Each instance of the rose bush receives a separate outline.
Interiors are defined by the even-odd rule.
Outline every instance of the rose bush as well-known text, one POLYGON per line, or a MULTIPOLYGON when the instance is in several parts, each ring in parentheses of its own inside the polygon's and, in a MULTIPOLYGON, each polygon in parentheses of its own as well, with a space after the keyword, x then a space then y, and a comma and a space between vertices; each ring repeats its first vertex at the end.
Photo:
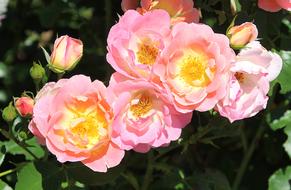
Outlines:
POLYGON ((110 0, 94 2, 80 1, 21 1, 11 0, 0 5, 1 35, 0 56, 0 100, 2 115, 0 134, 0 189, 32 190, 73 189, 134 189, 138 190, 153 189, 192 189, 203 190, 218 189, 229 190, 252 189, 289 190, 290 156, 290 63, 290 7, 287 1, 235 0, 226 1, 178 0, 126 0, 114 1, 110 0))

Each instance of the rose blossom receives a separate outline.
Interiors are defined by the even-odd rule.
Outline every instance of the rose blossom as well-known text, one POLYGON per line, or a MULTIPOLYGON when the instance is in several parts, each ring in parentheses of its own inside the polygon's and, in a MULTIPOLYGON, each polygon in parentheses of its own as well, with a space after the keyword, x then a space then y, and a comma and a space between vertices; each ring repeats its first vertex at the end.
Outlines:
POLYGON ((258 4, 259 8, 260 8, 266 11, 272 12, 276 12, 282 9, 282 8, 287 10, 290 11, 291 11, 291 1, 289 0, 258 0, 258 4))
POLYGON ((224 35, 214 33, 212 29, 208 26, 203 24, 197 24, 177 23, 172 30, 173 39, 162 55, 162 60, 158 67, 154 71, 155 74, 159 75, 169 93, 172 97, 173 103, 177 110, 183 113, 192 112, 193 110, 204 111, 212 109, 218 101, 224 97, 226 93, 225 89, 230 78, 230 74, 229 70, 231 61, 236 57, 233 51, 229 46, 229 39, 224 35))
POLYGON ((231 122, 242 119, 254 116, 261 110, 266 108, 268 98, 267 94, 269 90, 269 82, 275 79, 279 74, 282 68, 282 61, 280 57, 275 53, 270 52, 265 49, 261 46, 259 42, 255 41, 246 46, 238 55, 235 62, 232 65, 231 69, 233 76, 230 81, 227 94, 224 99, 219 102, 216 107, 219 112, 222 116, 227 117, 231 122))
POLYGON ((94 171, 105 172, 110 168, 119 164, 124 155, 124 151, 119 148, 116 144, 111 141, 111 136, 113 116, 112 109, 108 103, 110 96, 102 82, 98 81, 91 82, 90 78, 83 75, 76 75, 68 79, 62 79, 55 83, 51 82, 44 86, 37 96, 35 106, 33 110, 33 119, 29 126, 30 131, 37 136, 40 142, 44 143, 47 147, 57 158, 61 162, 72 161, 70 162, 80 161, 94 171))
POLYGON ((134 0, 123 0, 121 5, 124 12, 130 9, 136 9, 141 13, 143 13, 157 9, 162 9, 168 12, 171 18, 172 25, 173 24, 180 22, 189 22, 187 23, 195 22, 199 22, 199 16, 200 18, 199 12, 198 10, 194 8, 194 4, 193 0, 141 0, 140 4, 142 5, 139 9, 138 6, 138 2, 134 0))
POLYGON ((158 147, 167 145, 172 141, 177 140, 180 136, 181 132, 181 128, 185 127, 191 120, 192 113, 184 114, 178 113, 170 102, 168 101, 166 92, 159 91, 154 85, 146 81, 140 80, 131 80, 117 73, 112 75, 110 82, 109 89, 115 97, 113 104, 114 110, 116 117, 113 124, 113 141, 123 149, 129 150, 132 149, 139 152, 147 152, 152 147, 158 147))
POLYGON ((144 78, 148 79, 152 77, 152 70, 160 58, 160 54, 168 42, 170 34, 170 18, 166 11, 158 10, 146 13, 143 15, 133 10, 129 10, 121 17, 118 23, 111 28, 107 41, 108 43, 108 49, 107 60, 116 71, 131 78, 144 78))

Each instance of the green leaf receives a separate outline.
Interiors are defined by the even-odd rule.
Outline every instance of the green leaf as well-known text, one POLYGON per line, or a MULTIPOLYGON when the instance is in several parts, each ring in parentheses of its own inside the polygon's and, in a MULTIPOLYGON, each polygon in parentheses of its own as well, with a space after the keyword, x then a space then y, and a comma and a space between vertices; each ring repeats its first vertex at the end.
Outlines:
POLYGON ((18 174, 18 179, 17 181, 15 190, 25 190, 29 188, 29 190, 43 190, 42 185, 42 177, 40 173, 36 170, 33 163, 30 163, 28 164, 22 168, 18 174))
POLYGON ((282 169, 280 169, 273 174, 269 179, 269 185, 268 190, 290 190, 290 187, 289 180, 291 180, 291 166, 288 166, 284 172, 282 169))
POLYGON ((232 13, 236 13, 241 11, 241 3, 240 5, 239 0, 230 0, 232 13))
POLYGON ((118 177, 120 176, 124 169, 124 165, 122 164, 119 165, 115 167, 108 169, 109 170, 105 173, 101 173, 95 172, 87 167, 80 163, 72 163, 68 165, 67 164, 67 168, 69 176, 78 181, 85 184, 90 185, 103 185, 109 183, 113 181, 118 177))
POLYGON ((59 190, 61 187, 62 178, 63 174, 63 168, 59 167, 58 168, 58 163, 50 162, 36 162, 35 165, 36 168, 40 173, 42 177, 42 186, 44 190, 59 190))
POLYGON ((22 168, 18 174, 18 180, 16 184, 16 190, 24 190, 28 189, 29 186, 29 190, 60 190, 61 188, 61 182, 63 174, 63 170, 60 166, 59 168, 57 163, 49 162, 38 162, 34 163, 30 163, 26 165, 22 168))
POLYGON ((231 190, 231 188, 227 178, 226 177, 223 173, 217 170, 211 169, 206 169, 205 172, 201 173, 202 172, 195 172, 191 177, 187 178, 187 180, 189 183, 189 184, 193 185, 193 189, 213 190, 231 190))
POLYGON ((45 56, 45 58, 48 64, 50 64, 50 57, 49 53, 44 49, 46 48, 44 48, 41 46, 40 46, 45 56))
POLYGON ((288 154, 291 159, 291 126, 289 126, 285 128, 284 131, 285 133, 288 137, 286 141, 284 142, 283 146, 285 149, 285 150, 288 154))
MULTIPOLYGON (((6 148, 6 152, 8 152, 13 155, 22 155, 20 154, 24 155, 27 160, 34 160, 34 159, 31 155, 18 145, 15 142, 11 141, 6 141, 8 142, 4 142, 6 148)), ((37 138, 33 138, 26 141, 25 142, 28 146, 27 148, 34 154, 39 158, 43 157, 44 155, 44 151, 38 143, 36 139, 37 138)))
POLYGON ((0 181, 0 189, 3 190, 12 190, 12 188, 4 182, 1 180, 0 181))
POLYGON ((284 128, 284 132, 287 136, 287 140, 285 141, 283 145, 290 158, 291 158, 291 110, 287 110, 282 117, 278 119, 273 121, 270 125, 273 130, 276 130, 284 128))
POLYGON ((291 91, 291 84, 290 80, 291 72, 291 51, 281 51, 280 53, 281 57, 283 60, 283 66, 282 70, 280 74, 276 80, 280 85, 281 86, 281 90, 280 93, 285 94, 290 91, 291 91))
POLYGON ((12 188, 3 181, 0 179, 0 189, 3 190, 12 190, 12 188))
POLYGON ((287 110, 282 117, 273 121, 270 125, 273 130, 277 130, 283 128, 287 126, 291 126, 291 110, 287 110))
POLYGON ((0 166, 1 166, 5 158, 5 153, 4 155, 1 151, 0 154, 0 166))
POLYGON ((1 166, 5 158, 6 150, 5 151, 5 146, 2 144, 0 144, 0 166, 1 166))

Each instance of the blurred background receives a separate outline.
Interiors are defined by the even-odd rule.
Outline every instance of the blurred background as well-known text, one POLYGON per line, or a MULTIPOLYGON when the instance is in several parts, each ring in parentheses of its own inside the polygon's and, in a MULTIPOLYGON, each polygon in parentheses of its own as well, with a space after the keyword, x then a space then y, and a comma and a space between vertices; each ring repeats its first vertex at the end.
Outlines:
MULTIPOLYGON (((149 189, 174 189, 213 190, 237 190, 234 184, 239 183, 238 189, 245 190, 263 190, 268 188, 268 179, 277 169, 286 167, 291 162, 282 145, 287 138, 282 130, 272 131, 263 117, 267 114, 272 118, 279 118, 290 107, 291 95, 288 90, 282 91, 281 86, 274 83, 272 96, 274 101, 268 113, 263 113, 253 118, 230 125, 228 121, 212 116, 212 113, 194 113, 193 121, 183 132, 183 139, 190 142, 185 146, 179 146, 178 141, 167 148, 162 148, 147 154, 128 152, 121 165, 106 174, 96 174, 84 168, 78 168, 68 169, 70 175, 53 173, 47 168, 63 168, 52 155, 48 155, 49 161, 46 167, 35 165, 42 176, 37 180, 45 180, 43 186, 45 190, 68 189, 142 189, 144 178, 148 170, 148 155, 155 156, 155 163, 151 165, 152 172, 149 189), (205 127, 209 125, 209 117, 214 117, 210 129, 205 127), (55 177, 48 180, 44 178, 48 173, 55 177), (247 157, 248 162, 244 166, 242 161, 247 157), (265 129, 258 134, 257 130, 261 127, 265 129), (47 186, 54 183, 63 184, 63 186, 57 185, 47 186), (249 151, 251 147, 254 151, 249 151)), ((89 76, 93 79, 99 79, 107 85, 113 70, 106 61, 106 41, 109 30, 118 20, 119 15, 123 14, 120 6, 121 0, 0 0, 0 16, 1 20, 0 33, 0 108, 4 107, 15 97, 20 96, 23 91, 30 91, 35 93, 34 83, 29 74, 33 61, 46 65, 45 58, 40 46, 51 52, 53 43, 57 36, 66 35, 83 40, 84 45, 84 56, 74 71, 65 74, 64 77, 69 77, 75 74, 84 74, 89 76), (3 5, 8 2, 7 11, 3 5)), ((277 52, 284 56, 285 64, 290 65, 287 73, 291 74, 291 61, 290 57, 291 45, 291 15, 285 9, 275 13, 271 13, 258 9, 256 0, 241 0, 236 24, 248 21, 254 21, 258 28, 260 41, 266 48, 277 52)), ((210 25, 216 33, 225 33, 236 13, 232 11, 229 0, 195 0, 195 6, 201 10, 201 22, 210 25)), ((30 160, 22 153, 6 147, 5 151, 1 150, 5 157, 1 158, 0 174, 1 180, 13 188, 21 175, 17 174, 19 165, 30 160), (11 169, 16 169, 8 175, 2 173, 11 169)), ((51 74, 50 81, 55 81, 57 77, 51 74)), ((7 127, 5 122, 1 120, 0 127, 7 127)), ((290 82, 290 78, 286 77, 282 80, 290 82)), ((4 136, 0 136, 3 142, 7 140, 4 136)), ((22 190, 30 190, 29 186, 22 190)), ((27 128, 24 124, 21 128, 27 128)))

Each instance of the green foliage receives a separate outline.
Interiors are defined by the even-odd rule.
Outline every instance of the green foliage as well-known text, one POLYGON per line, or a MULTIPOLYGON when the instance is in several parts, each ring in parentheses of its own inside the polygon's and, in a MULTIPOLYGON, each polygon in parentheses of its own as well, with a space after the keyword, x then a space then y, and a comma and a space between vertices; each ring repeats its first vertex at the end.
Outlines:
POLYGON ((192 176, 188 178, 189 183, 191 184, 198 189, 209 190, 231 190, 231 188, 227 178, 226 177, 222 172, 215 170, 206 168, 205 172, 197 173, 197 172, 192 175, 192 176))
MULTIPOLYGON (((256 0, 195 0, 195 6, 201 10, 202 17, 201 22, 208 24, 216 32, 224 34, 236 15, 235 24, 240 24, 247 21, 254 22, 258 28, 260 41, 266 49, 278 52, 283 59, 283 69, 279 76, 273 83, 273 89, 267 109, 256 116, 245 120, 232 123, 221 117, 214 111, 202 113, 194 112, 192 122, 183 131, 181 138, 166 147, 156 149, 150 153, 143 154, 132 151, 127 151, 124 161, 119 166, 109 169, 107 173, 94 172, 80 163, 59 163, 54 156, 37 142, 27 128, 29 119, 13 116, 14 123, 10 126, 1 119, 0 124, 0 190, 87 190, 96 189, 105 190, 126 189, 143 190, 147 189, 206 190, 224 190, 267 189, 267 181, 271 173, 275 173, 269 178, 269 190, 290 190, 291 166, 275 171, 280 167, 285 167, 290 163, 291 153, 291 84, 290 80, 291 72, 291 30, 290 13, 283 10, 276 13, 269 13, 258 8, 256 0), (271 129, 266 126, 270 125, 271 129)), ((109 28, 118 21, 118 16, 123 14, 120 8, 120 1, 108 0, 91 1, 73 0, 10 0, 7 14, 0 29, 1 42, 0 49, 0 97, 1 111, 7 105, 13 96, 18 96, 25 90, 36 93, 39 89, 35 85, 29 74, 33 62, 39 61, 44 67, 49 61, 50 57, 48 53, 43 54, 42 49, 51 50, 56 37, 67 34, 73 37, 81 39, 84 44, 84 55, 81 62, 75 70, 63 76, 67 78, 72 75, 81 73, 108 83, 109 78, 113 71, 106 61, 106 41, 109 28)), ((47 80, 57 81, 56 75, 38 67, 32 74, 41 87, 47 80)))
MULTIPOLYGON (((9 153, 13 155, 24 155, 27 161, 28 160, 34 160, 34 159, 31 154, 30 154, 24 149, 15 143, 15 142, 11 140, 6 142, 0 142, 5 146, 6 152, 7 153, 9 153)), ((25 142, 27 149, 28 149, 39 158, 43 157, 44 155, 44 151, 39 144, 36 139, 37 138, 33 138, 25 142)))
POLYGON ((31 190, 43 190, 42 183, 42 179, 43 181, 41 174, 38 172, 33 163, 29 163, 20 170, 18 174, 18 183, 17 181, 15 190, 24 190, 28 188, 31 190))
POLYGON ((4 182, 1 180, 0 181, 0 189, 3 190, 12 190, 12 188, 4 182))
POLYGON ((273 174, 269 179, 269 186, 268 190, 290 190, 290 185, 289 180, 291 180, 291 166, 288 166, 284 171, 281 169, 280 169, 273 174))
POLYGON ((287 139, 283 145, 290 158, 291 158, 291 110, 287 110, 283 116, 277 120, 275 120, 271 123, 271 127, 273 130, 277 130, 283 128, 284 128, 284 131, 288 138, 287 139))
POLYGON ((280 54, 283 60, 283 68, 280 74, 276 80, 280 85, 281 87, 281 93, 285 94, 290 91, 291 91, 291 84, 290 80, 291 72, 291 51, 281 51, 280 54))

